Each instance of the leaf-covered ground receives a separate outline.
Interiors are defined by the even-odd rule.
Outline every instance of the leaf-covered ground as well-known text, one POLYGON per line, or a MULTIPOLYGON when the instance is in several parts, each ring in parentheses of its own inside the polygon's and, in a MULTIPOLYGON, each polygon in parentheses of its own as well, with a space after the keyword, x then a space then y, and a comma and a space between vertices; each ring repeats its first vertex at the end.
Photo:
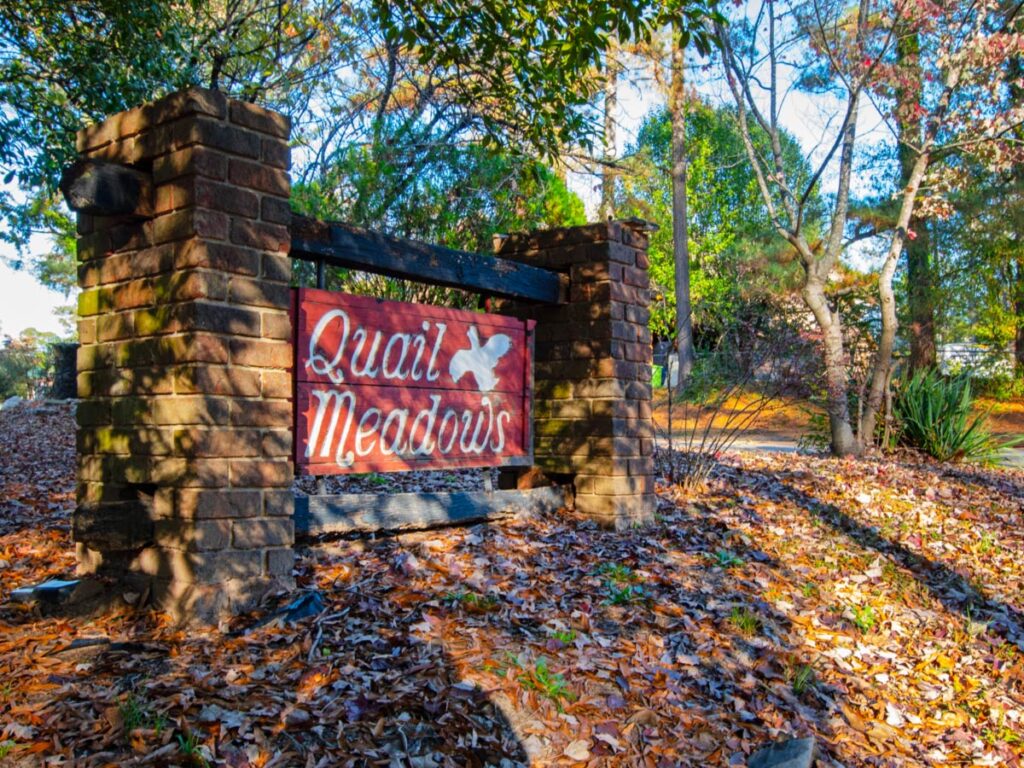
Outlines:
POLYGON ((259 625, 268 614, 237 620, 227 633, 178 630, 132 606, 98 619, 45 618, 5 600, 12 588, 74 567, 68 528, 73 476, 72 419, 65 409, 0 414, 0 755, 11 765, 446 766, 582 765, 607 766, 744 765, 751 751, 783 735, 817 735, 824 766, 1020 765, 1024 746, 1024 474, 884 460, 845 461, 797 456, 725 456, 707 493, 683 500, 664 488, 658 524, 650 529, 611 533, 569 514, 371 541, 338 541, 302 548, 297 566, 300 585, 322 591, 325 610, 292 626, 259 625))

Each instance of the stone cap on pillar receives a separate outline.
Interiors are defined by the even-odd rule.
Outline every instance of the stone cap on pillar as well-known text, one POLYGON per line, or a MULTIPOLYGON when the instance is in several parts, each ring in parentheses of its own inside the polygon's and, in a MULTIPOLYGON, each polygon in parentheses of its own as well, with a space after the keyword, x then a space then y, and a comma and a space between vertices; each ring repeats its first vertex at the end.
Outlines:
POLYGON ((637 218, 619 220, 615 219, 575 226, 494 235, 492 242, 495 254, 499 256, 606 242, 617 242, 639 248, 647 249, 649 242, 648 233, 658 230, 658 226, 637 218))

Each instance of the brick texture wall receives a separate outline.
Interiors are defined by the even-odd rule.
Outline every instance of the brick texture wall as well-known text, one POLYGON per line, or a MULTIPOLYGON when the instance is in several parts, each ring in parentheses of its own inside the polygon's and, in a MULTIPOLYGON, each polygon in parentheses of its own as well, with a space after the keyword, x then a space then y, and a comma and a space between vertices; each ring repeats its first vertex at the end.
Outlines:
POLYGON ((160 603, 179 615, 211 618, 250 607, 269 590, 291 586, 293 561, 291 326, 289 316, 289 122, 281 115, 201 89, 191 89, 109 118, 78 133, 80 155, 129 165, 149 175, 151 182, 135 215, 112 218, 79 215, 80 349, 78 356, 79 502, 74 524, 81 572, 149 580, 160 603))
POLYGON ((652 338, 648 327, 650 298, 646 233, 638 226, 616 221, 498 238, 494 244, 497 255, 564 273, 570 303, 556 307, 534 307, 507 301, 496 302, 496 311, 536 319, 534 432, 535 466, 546 474, 573 481, 576 509, 608 526, 624 527, 649 521, 655 510, 651 392, 652 338))

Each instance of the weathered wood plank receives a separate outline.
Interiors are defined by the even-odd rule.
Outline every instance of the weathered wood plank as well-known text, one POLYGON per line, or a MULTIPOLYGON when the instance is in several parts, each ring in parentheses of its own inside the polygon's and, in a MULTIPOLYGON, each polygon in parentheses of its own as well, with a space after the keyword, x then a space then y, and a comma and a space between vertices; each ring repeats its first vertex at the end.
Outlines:
POLYGON ((375 494, 353 494, 330 496, 296 496, 295 525, 297 533, 306 535, 420 529, 485 520, 505 514, 523 513, 536 514, 555 511, 565 505, 565 489, 560 487, 546 487, 527 490, 503 491, 415 493, 381 495, 375 494))
POLYGON ((566 299, 560 275, 551 271, 496 257, 457 250, 369 231, 343 223, 324 222, 296 215, 292 220, 291 253, 293 257, 324 261, 332 266, 355 269, 432 284, 475 291, 495 296, 548 304, 563 303, 566 299))
POLYGON ((148 174, 129 167, 110 162, 94 160, 79 160, 64 170, 59 183, 59 187, 69 207, 74 211, 91 215, 106 216, 130 215, 145 216, 151 214, 151 180, 148 174))

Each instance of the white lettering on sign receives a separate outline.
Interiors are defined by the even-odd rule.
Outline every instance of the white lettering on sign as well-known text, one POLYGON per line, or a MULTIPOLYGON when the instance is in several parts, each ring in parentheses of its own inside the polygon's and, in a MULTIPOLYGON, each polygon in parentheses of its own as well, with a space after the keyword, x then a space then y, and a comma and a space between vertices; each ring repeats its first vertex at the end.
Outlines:
POLYGON ((452 466, 485 466, 503 463, 504 457, 528 455, 529 378, 523 371, 529 360, 527 337, 528 322, 462 311, 403 304, 302 289, 296 306, 298 335, 296 462, 315 473, 452 466))
POLYGON ((325 458, 330 456, 330 448, 338 435, 333 460, 338 467, 351 467, 358 458, 363 458, 378 450, 385 456, 394 455, 408 457, 429 456, 438 446, 442 454, 450 454, 457 444, 463 454, 481 456, 487 451, 498 455, 504 450, 506 441, 505 428, 512 417, 508 409, 496 411, 489 395, 480 396, 478 410, 450 408, 444 410, 438 429, 434 431, 441 399, 439 395, 429 395, 431 405, 418 411, 410 423, 410 411, 406 408, 395 408, 384 414, 380 408, 369 407, 355 420, 361 407, 352 391, 314 390, 310 393, 317 401, 315 415, 305 453, 306 458, 325 458), (353 423, 358 425, 352 433, 353 423))
MULTIPOLYGON (((350 333, 355 347, 347 363, 349 374, 354 378, 376 378, 379 371, 385 379, 420 381, 424 373, 419 367, 428 344, 427 335, 434 329, 435 334, 426 374, 426 381, 435 381, 442 375, 435 365, 447 327, 445 323, 424 321, 422 325, 423 332, 412 336, 406 333, 394 333, 389 337, 378 367, 377 357, 383 336, 381 331, 374 332, 369 350, 364 354, 363 349, 370 334, 362 325, 350 333), (407 368, 406 359, 414 344, 417 348, 407 368), (402 345, 397 357, 394 348, 396 344, 402 345)), ((337 385, 346 381, 344 373, 351 326, 348 313, 343 309, 334 309, 323 315, 310 335, 306 367, 316 374, 326 376, 337 385), (325 355, 321 343, 324 336, 337 334, 341 328, 331 358, 325 355)), ((492 368, 511 345, 508 337, 502 334, 495 335, 481 351, 476 328, 471 328, 471 348, 465 352, 469 366, 480 366, 493 357, 492 368), (502 351, 495 355, 498 348, 502 351)), ((487 389, 481 388, 481 392, 494 388, 492 383, 487 389)))

